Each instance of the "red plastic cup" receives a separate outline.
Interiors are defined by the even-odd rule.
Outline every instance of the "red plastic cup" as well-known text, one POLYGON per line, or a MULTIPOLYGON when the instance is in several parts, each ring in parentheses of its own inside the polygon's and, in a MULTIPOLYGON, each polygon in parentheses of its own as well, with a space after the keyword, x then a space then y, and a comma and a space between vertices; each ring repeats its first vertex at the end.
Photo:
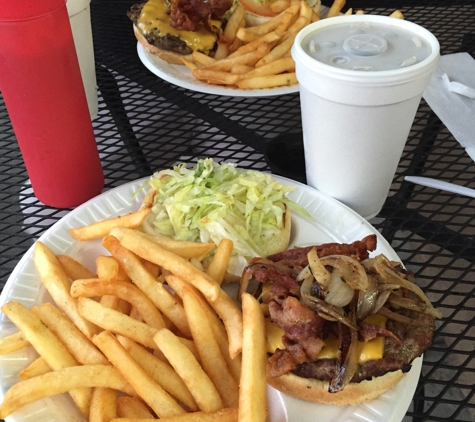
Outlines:
POLYGON ((0 7, 0 87, 21 151, 35 195, 44 204, 59 208, 67 208, 79 205, 100 193, 104 185, 104 178, 94 134, 68 16, 65 0, 1 0, 0 7))

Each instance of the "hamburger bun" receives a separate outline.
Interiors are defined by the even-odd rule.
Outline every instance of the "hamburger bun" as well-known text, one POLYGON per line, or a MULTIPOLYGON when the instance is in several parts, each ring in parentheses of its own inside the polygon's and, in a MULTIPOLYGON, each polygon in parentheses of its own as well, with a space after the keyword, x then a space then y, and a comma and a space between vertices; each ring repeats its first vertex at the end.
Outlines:
POLYGON ((291 219, 291 213, 288 207, 284 204, 286 210, 284 214, 283 221, 283 227, 281 233, 273 235, 270 238, 266 239, 265 244, 261 246, 262 252, 262 256, 268 256, 284 251, 289 247, 291 231, 292 220, 291 219))
POLYGON ((145 38, 139 29, 134 24, 133 27, 134 33, 138 41, 144 48, 147 52, 154 55, 167 62, 171 64, 183 65, 182 57, 191 60, 191 54, 187 55, 180 54, 172 51, 168 50, 161 49, 149 43, 145 38))
POLYGON ((328 393, 329 382, 319 380, 312 378, 303 378, 292 373, 288 373, 279 377, 273 378, 267 375, 267 383, 276 389, 290 396, 310 402, 337 405, 355 405, 373 400, 394 387, 403 379, 405 375, 401 370, 389 372, 382 376, 372 378, 371 380, 365 380, 358 383, 350 383, 341 391, 337 393, 328 393))

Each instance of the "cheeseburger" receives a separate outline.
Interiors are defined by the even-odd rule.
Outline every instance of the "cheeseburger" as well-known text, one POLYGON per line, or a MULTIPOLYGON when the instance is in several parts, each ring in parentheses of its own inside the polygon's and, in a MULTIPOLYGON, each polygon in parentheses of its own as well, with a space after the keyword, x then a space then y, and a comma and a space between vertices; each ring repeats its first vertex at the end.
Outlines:
POLYGON ((133 5, 127 14, 133 23, 134 34, 145 50, 172 64, 183 64, 181 57, 190 57, 194 50, 213 56, 224 20, 223 16, 232 6, 233 0, 150 0, 133 5))
POLYGON ((264 258, 254 258, 243 272, 239 291, 248 291, 258 298, 266 316, 267 350, 268 354, 267 381, 270 385, 289 395, 312 402, 343 405, 361 403, 374 399, 397 384, 411 368, 411 363, 431 345, 434 328, 434 319, 442 317, 416 284, 412 273, 404 269, 400 263, 390 261, 384 255, 368 256, 376 247, 376 235, 372 235, 347 245, 333 243, 318 246, 292 249, 264 258))

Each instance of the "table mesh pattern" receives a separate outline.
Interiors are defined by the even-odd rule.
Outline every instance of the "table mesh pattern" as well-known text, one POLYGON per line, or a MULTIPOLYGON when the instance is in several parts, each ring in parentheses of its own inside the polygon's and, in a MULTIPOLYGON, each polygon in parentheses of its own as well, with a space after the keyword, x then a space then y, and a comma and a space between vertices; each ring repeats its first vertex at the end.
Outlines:
MULTIPOLYGON (((264 156, 267 143, 280 134, 301 132, 299 94, 262 98, 222 97, 189 91, 161 80, 145 68, 137 57, 135 40, 126 12, 133 2, 120 0, 93 0, 91 4, 97 78, 99 90, 99 113, 93 124, 106 178, 105 191, 179 162, 211 156, 216 159, 237 162, 241 167, 269 171, 264 156)), ((475 421, 475 402, 473 386, 475 382, 475 293, 475 200, 410 184, 404 181, 404 175, 424 175, 475 188, 475 164, 422 100, 387 201, 380 215, 370 221, 389 241, 408 269, 414 272, 420 285, 445 317, 437 323, 433 345, 425 355, 421 379, 405 421, 475 421)), ((2 287, 18 261, 38 236, 68 212, 45 206, 37 201, 28 183, 28 179, 3 100, 0 95, 0 165, 2 177, 0 183, 0 282, 2 287)), ((475 56, 475 5, 473 1, 438 2, 434 1, 347 1, 347 6, 367 12, 387 15, 399 7, 408 19, 425 26, 439 38, 442 55, 466 50, 475 56)))

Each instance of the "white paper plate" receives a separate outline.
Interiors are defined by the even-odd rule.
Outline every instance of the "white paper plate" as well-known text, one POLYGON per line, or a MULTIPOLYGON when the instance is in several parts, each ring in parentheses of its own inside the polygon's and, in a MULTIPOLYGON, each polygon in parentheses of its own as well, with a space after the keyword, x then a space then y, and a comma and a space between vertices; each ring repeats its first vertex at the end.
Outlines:
MULTIPOLYGON (((400 422, 405 414, 412 399, 421 370, 422 358, 417 358, 412 369, 396 387, 372 402, 356 406, 340 406, 318 405, 291 398, 269 387, 268 394, 269 422, 308 422, 317 420, 321 422, 340 421, 351 422, 400 422)), ((281 183, 297 187, 288 197, 304 207, 314 217, 313 222, 297 214, 292 217, 292 227, 291 245, 301 246, 332 241, 348 243, 374 233, 379 238, 376 253, 384 253, 390 260, 399 260, 397 255, 387 242, 367 221, 339 202, 305 185, 280 177, 274 176, 281 183)), ((133 196, 146 178, 119 187, 102 194, 69 213, 44 233, 39 239, 57 253, 69 254, 91 269, 95 269, 95 258, 100 253, 107 253, 98 241, 78 242, 69 235, 69 229, 135 210, 140 206, 144 193, 133 196)), ((13 299, 29 307, 51 299, 39 279, 33 261, 33 246, 26 253, 12 272, 0 297, 0 306, 13 299)), ((69 422, 85 420, 79 412, 68 395, 64 394, 30 404, 6 419, 9 422, 69 422)), ((2 400, 5 393, 10 386, 19 381, 17 374, 38 356, 31 347, 0 358, 0 396, 2 400)), ((5 315, 0 314, 0 334, 5 336, 17 331, 5 315)))
POLYGON ((156 56, 147 52, 139 42, 137 46, 138 55, 143 64, 153 73, 162 79, 175 85, 195 91, 209 94, 225 96, 252 97, 267 97, 295 93, 299 91, 298 84, 288 87, 279 87, 268 89, 245 90, 228 87, 209 84, 196 80, 189 69, 185 66, 170 64, 156 56))

